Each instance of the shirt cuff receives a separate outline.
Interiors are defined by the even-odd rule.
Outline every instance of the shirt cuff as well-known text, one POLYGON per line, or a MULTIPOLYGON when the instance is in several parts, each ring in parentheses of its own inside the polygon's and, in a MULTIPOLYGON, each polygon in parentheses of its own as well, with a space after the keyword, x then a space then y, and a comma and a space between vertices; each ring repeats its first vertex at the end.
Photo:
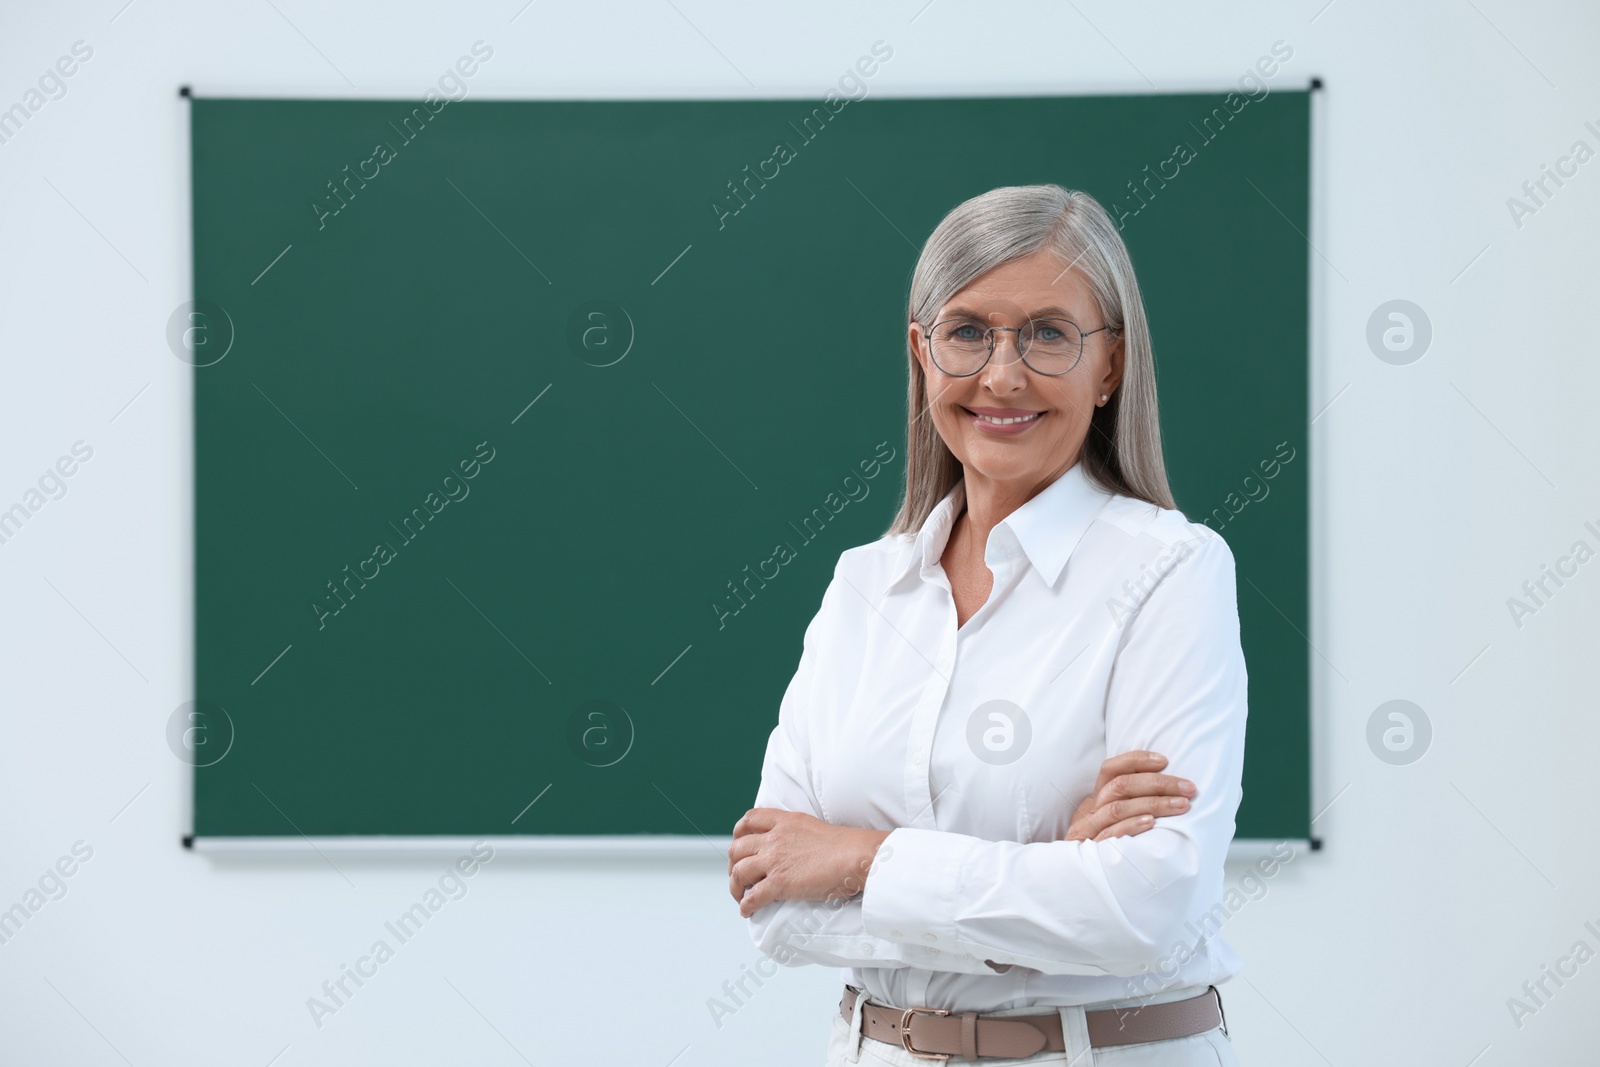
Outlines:
MULTIPOLYGON (((870 936, 918 947, 933 957, 947 954, 966 964, 975 959, 958 938, 955 921, 963 871, 971 851, 982 843, 975 837, 951 832, 902 827, 896 828, 880 843, 864 886, 861 914, 864 929, 870 936)), ((985 961, 988 973, 1002 973, 1010 968, 1009 960, 985 961)))

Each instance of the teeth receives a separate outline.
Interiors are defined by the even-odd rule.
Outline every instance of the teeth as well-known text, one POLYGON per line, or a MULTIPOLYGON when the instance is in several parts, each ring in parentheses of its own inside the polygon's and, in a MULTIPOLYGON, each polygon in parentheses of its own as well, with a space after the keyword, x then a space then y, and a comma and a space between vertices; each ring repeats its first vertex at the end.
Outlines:
POLYGON ((1005 425, 1030 421, 1037 418, 1042 413, 1036 413, 1027 416, 1011 418, 996 418, 975 413, 980 419, 998 425, 1005 425))

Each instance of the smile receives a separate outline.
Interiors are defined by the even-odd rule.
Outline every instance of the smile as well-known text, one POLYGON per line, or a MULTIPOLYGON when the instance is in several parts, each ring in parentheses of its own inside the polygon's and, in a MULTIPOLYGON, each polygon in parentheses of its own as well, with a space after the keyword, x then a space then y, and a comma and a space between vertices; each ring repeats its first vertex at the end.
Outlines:
POLYGON ((1019 416, 1001 417, 986 415, 963 408, 962 410, 972 418, 976 424, 988 427, 1004 428, 1014 433, 1036 422, 1046 413, 1042 411, 1019 416))

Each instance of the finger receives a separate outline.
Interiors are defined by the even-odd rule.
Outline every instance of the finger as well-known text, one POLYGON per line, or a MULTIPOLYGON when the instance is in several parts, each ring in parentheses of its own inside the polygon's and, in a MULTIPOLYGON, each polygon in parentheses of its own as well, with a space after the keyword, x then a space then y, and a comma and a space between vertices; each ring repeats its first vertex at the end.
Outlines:
POLYGON ((747 918, 776 899, 777 891, 768 879, 762 879, 752 885, 748 891, 744 892, 740 900, 740 912, 743 917, 747 918))
POLYGON ((1114 779, 1101 791, 1096 794, 1099 807, 1111 801, 1143 796, 1183 796, 1191 798, 1197 794, 1197 789, 1192 781, 1177 776, 1145 772, 1121 775, 1114 779))
POLYGON ((1142 815, 1131 819, 1121 821, 1101 831, 1093 839, 1098 842, 1125 836, 1135 836, 1152 828, 1154 824, 1154 818, 1149 815, 1142 815))
POLYGON ((1118 776, 1135 773, 1159 771, 1167 764, 1166 758, 1158 753, 1142 750, 1132 750, 1109 758, 1102 763, 1096 784, 1095 793, 1099 792, 1105 785, 1118 776))
POLYGON ((1119 775, 1147 771, 1160 770, 1165 764, 1165 759, 1158 754, 1143 750, 1132 750, 1108 758, 1102 763, 1099 773, 1101 778, 1107 781, 1119 775))
POLYGON ((735 824, 732 832, 734 839, 752 831, 752 823, 760 818, 757 813, 763 809, 748 809, 735 824))
POLYGON ((736 902, 741 902, 746 894, 747 886, 751 884, 736 875, 729 877, 729 890, 730 894, 736 902))
POLYGON ((783 809, 766 807, 749 809, 735 825, 734 834, 736 838, 745 834, 765 832, 773 828, 780 817, 790 814, 783 809))
POLYGON ((1102 805, 1073 827, 1072 839, 1094 840, 1104 830, 1119 823, 1143 816, 1165 817, 1180 814, 1189 809, 1187 798, 1168 796, 1142 796, 1111 801, 1102 805))
POLYGON ((1096 813, 1104 818, 1101 823, 1103 827, 1146 815, 1158 818, 1180 814, 1188 810, 1190 806, 1187 798, 1167 796, 1147 796, 1112 802, 1096 813))
POLYGON ((729 861, 729 873, 732 873, 733 866, 743 859, 758 853, 767 839, 764 834, 756 833, 749 833, 734 840, 728 849, 729 861))
POLYGON ((730 893, 736 901, 742 900, 747 886, 758 884, 765 879, 767 872, 754 857, 734 865, 729 875, 729 885, 730 893))

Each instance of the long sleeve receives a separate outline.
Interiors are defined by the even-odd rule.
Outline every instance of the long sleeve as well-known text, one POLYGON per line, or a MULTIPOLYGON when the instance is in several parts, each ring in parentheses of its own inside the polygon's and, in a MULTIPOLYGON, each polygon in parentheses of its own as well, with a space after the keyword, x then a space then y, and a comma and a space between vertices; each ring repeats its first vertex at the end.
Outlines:
POLYGON ((1135 975, 1183 941, 1189 921, 1221 899, 1225 857, 1240 801, 1248 682, 1240 643, 1233 557, 1224 540, 1212 533, 1164 575, 1133 615, 1124 618, 1105 700, 1107 753, 1149 748, 1168 756, 1167 772, 1194 780, 1199 793, 1185 813, 1158 819, 1152 830, 1107 841, 992 842, 964 834, 902 826, 888 835, 865 885, 861 917, 866 933, 885 939, 891 930, 908 942, 930 944, 946 956, 965 953, 996 962, 992 974, 1016 965, 1060 975, 1135 975))
MULTIPOLYGON (((825 901, 779 900, 758 910, 747 920, 752 939, 761 952, 787 967, 813 963, 849 967, 919 967, 955 970, 954 960, 936 964, 925 950, 869 934, 863 927, 861 894, 852 897, 825 901)), ((801 812, 825 819, 813 785, 806 717, 818 670, 818 642, 830 639, 829 615, 838 584, 837 578, 824 595, 823 604, 806 629, 801 660, 781 702, 778 723, 771 733, 765 753, 761 781, 754 806, 801 812)), ((970 973, 992 973, 979 962, 960 965, 970 973)))

